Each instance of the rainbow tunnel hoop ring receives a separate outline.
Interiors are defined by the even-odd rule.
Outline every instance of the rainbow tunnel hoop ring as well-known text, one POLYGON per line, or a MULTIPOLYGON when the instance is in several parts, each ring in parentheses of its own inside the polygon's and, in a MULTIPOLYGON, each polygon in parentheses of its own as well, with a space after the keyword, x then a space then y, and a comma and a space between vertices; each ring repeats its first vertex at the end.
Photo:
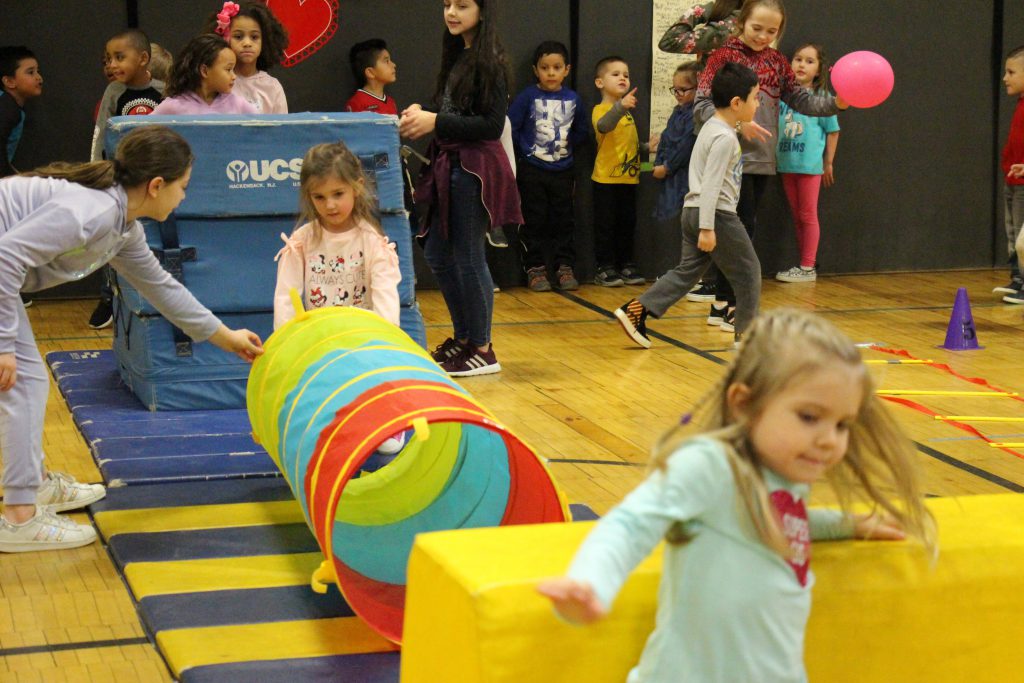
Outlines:
POLYGON ((335 581, 352 610, 382 636, 400 644, 404 608, 406 567, 415 534, 429 531, 571 520, 567 504, 541 458, 455 382, 403 331, 371 312, 351 307, 329 307, 301 313, 266 340, 265 352, 253 365, 247 388, 247 404, 254 435, 277 464, 301 506, 307 522, 327 559, 313 578, 314 589, 321 580, 335 581), (383 441, 411 429, 408 444, 392 462, 371 473, 361 468, 383 441))

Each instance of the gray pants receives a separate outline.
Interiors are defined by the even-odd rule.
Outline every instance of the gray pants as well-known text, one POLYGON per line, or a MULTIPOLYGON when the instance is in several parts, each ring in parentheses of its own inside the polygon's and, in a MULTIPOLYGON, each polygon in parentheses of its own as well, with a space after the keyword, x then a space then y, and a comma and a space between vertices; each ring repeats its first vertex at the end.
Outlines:
POLYGON ((761 285, 761 270, 758 258, 746 230, 736 214, 718 210, 715 214, 716 248, 710 252, 703 252, 696 247, 699 234, 699 209, 690 207, 682 210, 682 254, 680 263, 661 277, 638 299, 655 318, 660 317, 696 284, 710 263, 714 263, 733 286, 737 302, 735 323, 736 331, 741 333, 746 330, 758 313, 761 285))
POLYGON ((38 350, 26 311, 19 301, 17 336, 15 341, 16 379, 14 387, 6 392, 0 392, 0 456, 3 460, 3 483, 5 504, 24 505, 35 504, 37 491, 42 483, 44 454, 42 448, 45 413, 49 390, 49 376, 38 350))
POLYGON ((1024 218, 1024 185, 1004 185, 1004 200, 1005 204, 1004 219, 1004 224, 1007 240, 1011 266, 1011 275, 1013 279, 1018 280, 1024 279, 1020 269, 1024 259, 1024 218))

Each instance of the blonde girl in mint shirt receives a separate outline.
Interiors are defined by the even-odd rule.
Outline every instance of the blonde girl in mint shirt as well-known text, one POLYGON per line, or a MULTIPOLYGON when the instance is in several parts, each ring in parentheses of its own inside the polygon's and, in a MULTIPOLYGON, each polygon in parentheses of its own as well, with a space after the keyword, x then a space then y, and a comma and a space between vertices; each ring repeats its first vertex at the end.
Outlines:
POLYGON ((911 534, 935 552, 935 524, 923 504, 914 464, 914 449, 876 398, 873 383, 856 347, 832 325, 815 315, 793 309, 777 309, 758 318, 745 335, 738 355, 721 381, 697 411, 709 431, 695 438, 683 438, 680 426, 669 431, 656 445, 651 476, 596 525, 578 551, 566 576, 542 582, 537 588, 566 620, 589 624, 606 615, 628 574, 663 538, 666 542, 655 627, 627 683, 771 681, 777 683, 806 681, 803 646, 814 576, 809 567, 811 539, 865 538, 899 540, 911 534), (826 476, 845 508, 851 499, 863 500, 876 510, 875 515, 806 508, 810 484, 826 476))

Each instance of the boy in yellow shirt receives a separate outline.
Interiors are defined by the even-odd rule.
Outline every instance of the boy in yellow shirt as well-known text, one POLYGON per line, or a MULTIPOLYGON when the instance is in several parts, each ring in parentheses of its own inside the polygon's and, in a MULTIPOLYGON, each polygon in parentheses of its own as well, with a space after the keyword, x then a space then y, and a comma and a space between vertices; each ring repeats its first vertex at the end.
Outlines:
POLYGON ((633 244, 636 221, 636 197, 640 171, 640 154, 656 151, 658 136, 652 136, 649 142, 641 144, 631 112, 637 105, 636 88, 630 90, 629 67, 621 57, 609 56, 599 60, 595 70, 595 85, 602 93, 602 101, 592 109, 592 122, 596 134, 597 150, 592 178, 594 215, 595 256, 598 269, 595 284, 611 287, 646 283, 633 261, 633 244))

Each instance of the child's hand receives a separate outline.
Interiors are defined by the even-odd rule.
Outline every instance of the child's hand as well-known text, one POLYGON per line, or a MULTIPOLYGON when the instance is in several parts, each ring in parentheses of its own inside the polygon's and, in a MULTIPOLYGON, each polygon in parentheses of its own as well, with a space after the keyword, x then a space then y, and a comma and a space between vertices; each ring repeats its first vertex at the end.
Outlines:
POLYGON ((877 513, 873 514, 853 514, 854 528, 854 537, 859 539, 882 540, 903 540, 907 537, 898 522, 888 514, 877 513))
POLYGON ((837 95, 835 99, 836 106, 841 110, 846 110, 851 106, 847 102, 837 95))
POLYGON ((756 140, 762 142, 766 141, 773 136, 769 130, 752 121, 742 123, 741 131, 744 138, 749 141, 756 140))
POLYGON ((400 126, 399 130, 401 137, 407 138, 413 140, 419 139, 435 130, 437 113, 424 111, 417 105, 413 105, 404 111, 400 120, 400 126))
POLYGON ((16 380, 16 358, 14 353, 4 353, 0 355, 0 392, 4 392, 8 391, 14 387, 16 380))
POLYGON ((597 598, 592 588, 589 584, 579 582, 567 577, 544 580, 537 587, 537 591, 551 600, 556 611, 565 619, 573 623, 586 624, 593 623, 606 615, 607 611, 597 598))
POLYGON ((833 165, 829 163, 823 165, 823 175, 822 182, 825 187, 831 187, 835 182, 833 169, 833 165))
POLYGON ((652 172, 653 177, 657 179, 664 179, 667 175, 667 167, 664 165, 657 165, 653 167, 652 172))
POLYGON ((1020 164, 1016 164, 1012 165, 1006 176, 1014 178, 1019 178, 1024 177, 1024 163, 1020 164))
POLYGON ((709 252, 713 251, 716 246, 716 235, 714 230, 710 230, 700 229, 697 246, 700 251, 709 252))
POLYGON ((630 110, 636 107, 637 103, 636 93, 639 88, 635 87, 621 99, 621 103, 625 109, 630 110))
POLYGON ((219 348, 235 354, 247 362, 253 362, 255 358, 263 353, 262 342, 257 334, 246 329, 233 330, 222 324, 218 330, 208 340, 219 348))
POLYGON ((648 145, 650 153, 655 153, 657 150, 660 143, 660 134, 652 134, 649 139, 648 145))

